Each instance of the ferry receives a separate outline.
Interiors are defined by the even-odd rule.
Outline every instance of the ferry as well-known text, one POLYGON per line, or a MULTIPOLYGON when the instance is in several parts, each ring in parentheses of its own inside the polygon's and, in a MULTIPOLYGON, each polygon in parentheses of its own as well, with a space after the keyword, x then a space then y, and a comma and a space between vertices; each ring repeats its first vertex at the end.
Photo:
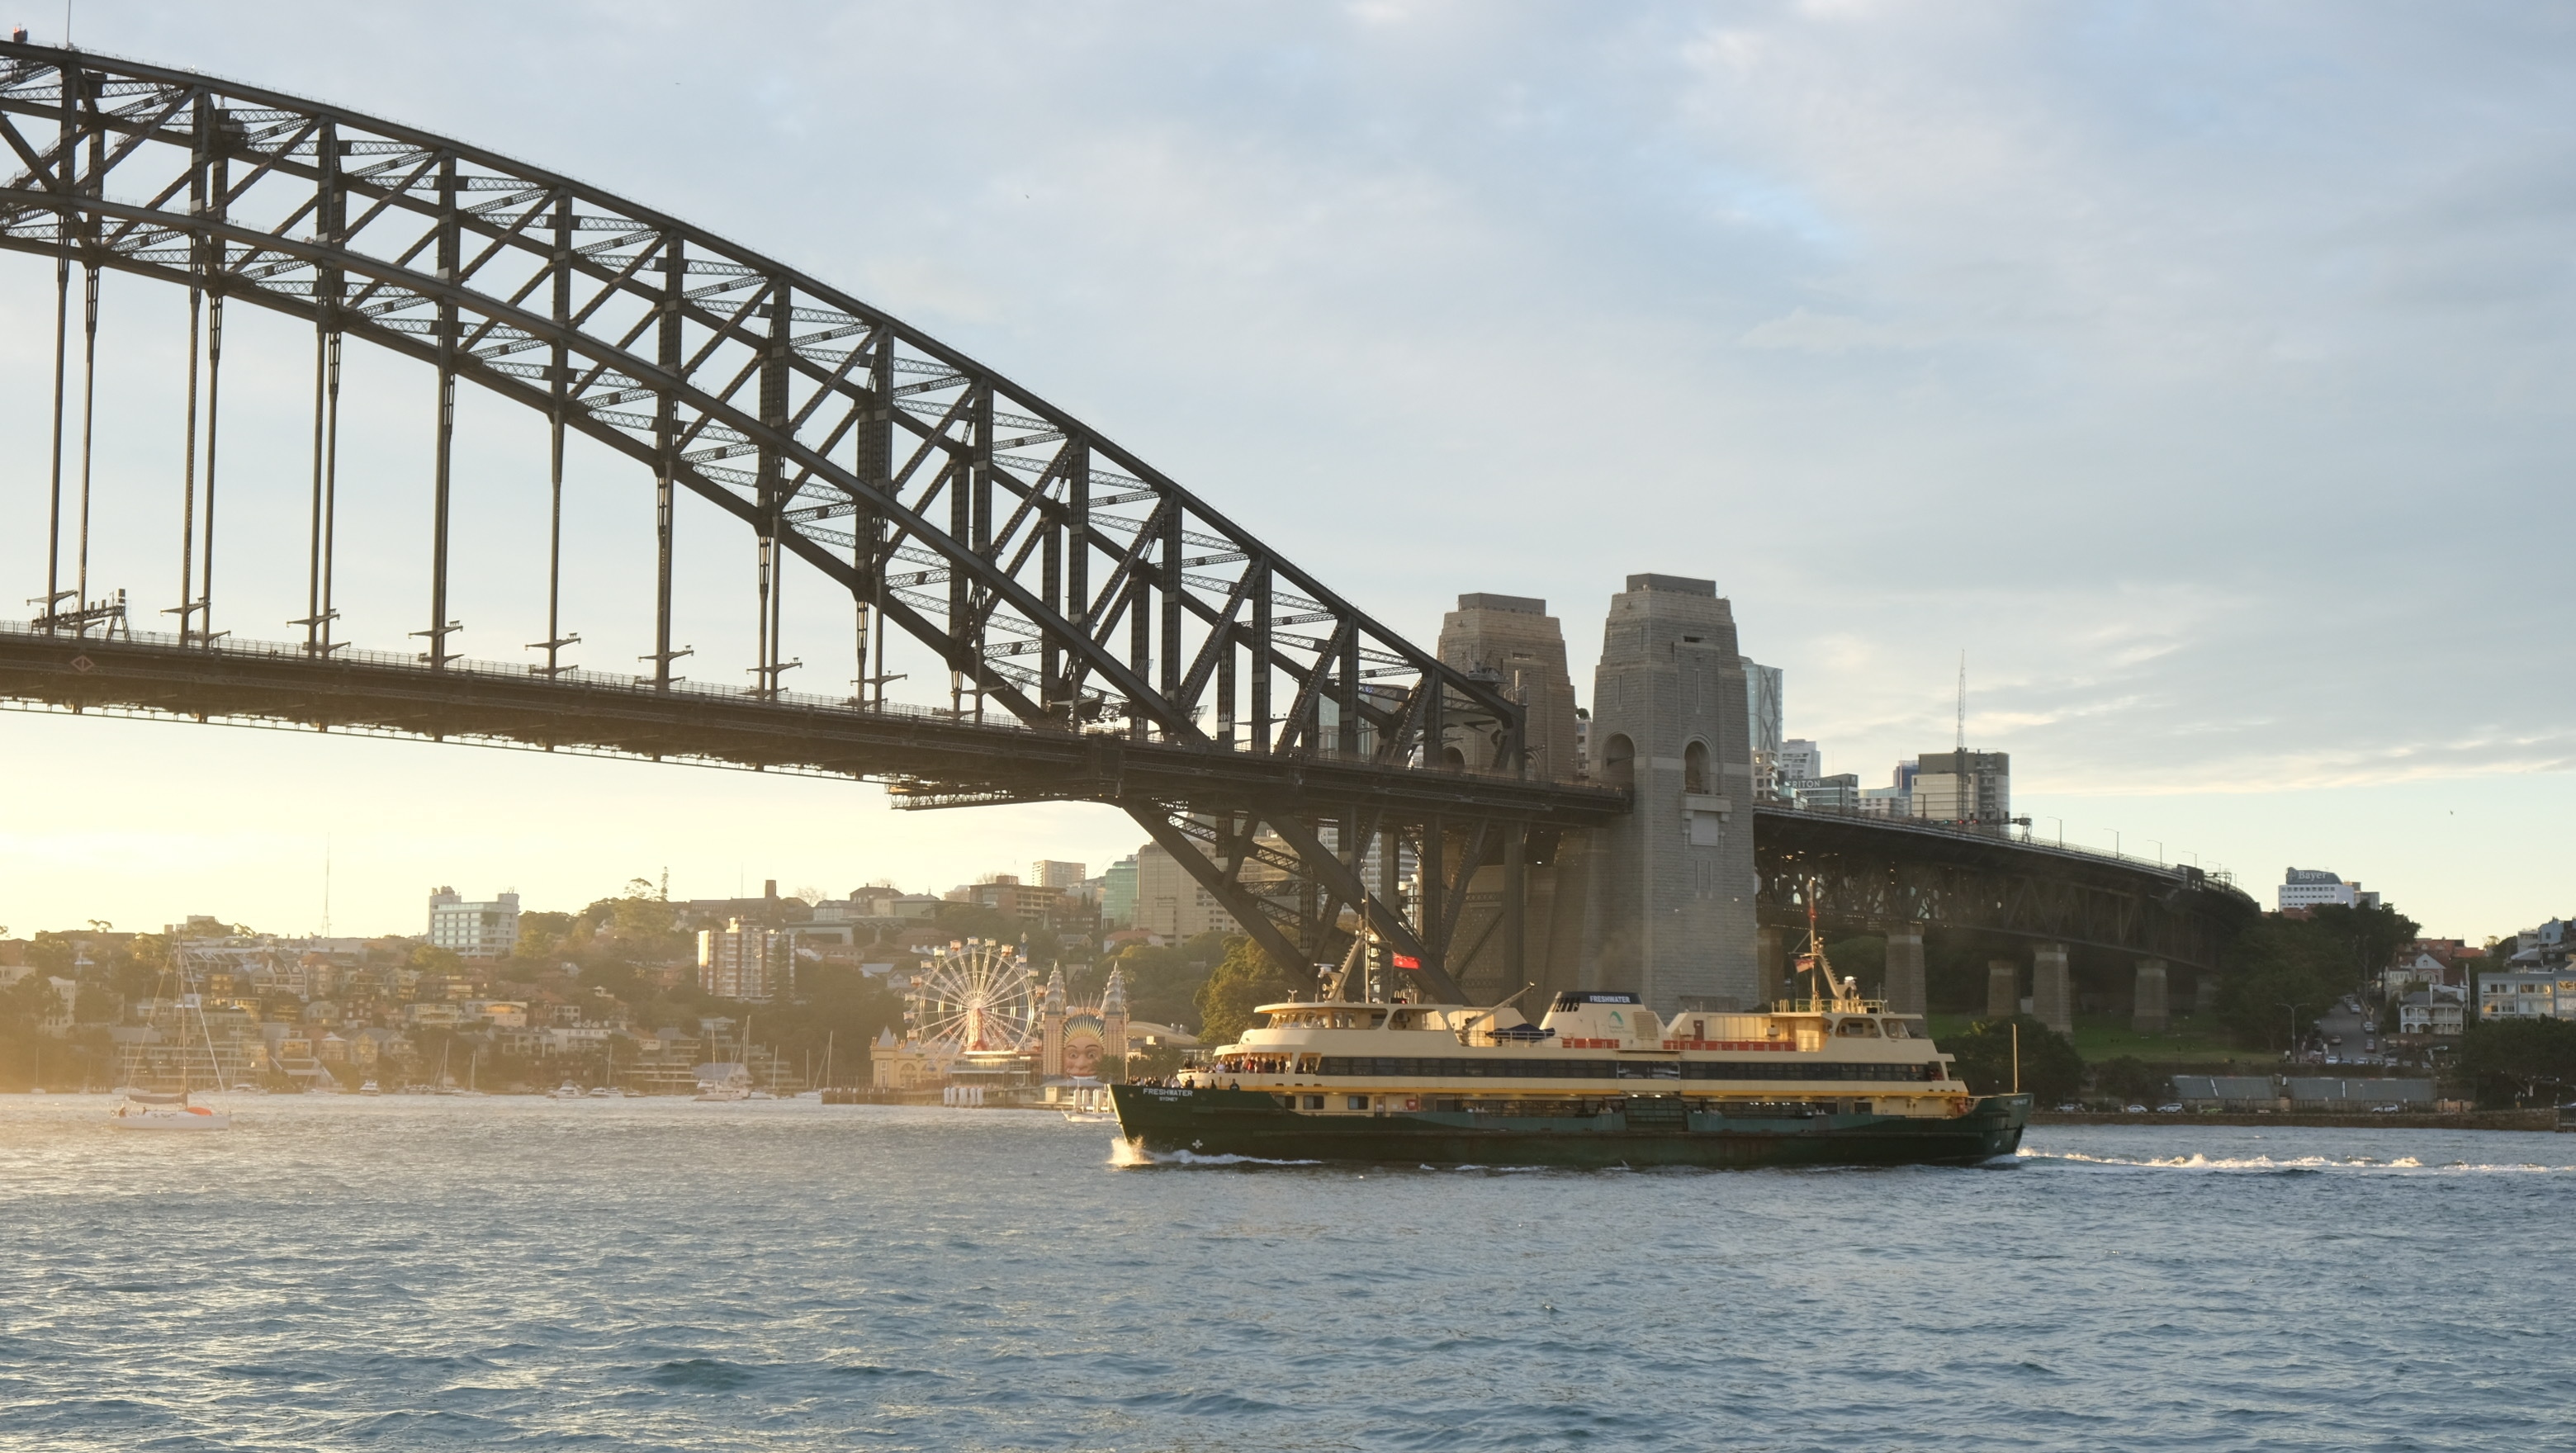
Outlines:
POLYGON ((1664 1019, 1629 992, 1561 992, 1536 1025, 1514 1007, 1327 999, 1259 1005, 1255 1027, 1168 1082, 1112 1086, 1121 1137, 1149 1155, 1231 1156, 1265 1160, 1582 1167, 1976 1164, 2015 1152, 2032 1108, 2029 1094, 1973 1095, 1915 1017, 1858 997, 1856 982, 1822 973, 1808 998, 1780 1001, 1764 1013, 1683 1011, 1664 1019))

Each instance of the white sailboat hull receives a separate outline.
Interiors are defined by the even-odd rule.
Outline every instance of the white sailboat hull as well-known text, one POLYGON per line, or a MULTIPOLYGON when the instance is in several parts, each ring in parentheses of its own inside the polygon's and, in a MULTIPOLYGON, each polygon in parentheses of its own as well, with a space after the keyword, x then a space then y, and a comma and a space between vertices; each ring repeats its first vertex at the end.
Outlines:
POLYGON ((231 1123, 229 1114, 198 1107, 127 1105, 110 1113, 110 1128, 133 1131, 172 1132, 196 1132, 229 1130, 231 1123))

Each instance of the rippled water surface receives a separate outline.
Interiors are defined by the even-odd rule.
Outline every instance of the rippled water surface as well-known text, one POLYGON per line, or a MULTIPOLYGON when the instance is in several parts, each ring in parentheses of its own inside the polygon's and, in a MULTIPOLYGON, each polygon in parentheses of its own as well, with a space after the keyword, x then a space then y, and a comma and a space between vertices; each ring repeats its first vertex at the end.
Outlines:
POLYGON ((2044 1126, 2016 1162, 1978 1170, 1592 1173, 1114 1164, 1109 1130, 1026 1113, 769 1104, 241 1097, 228 1135, 112 1134, 101 1097, 0 1098, 0 1445, 15 1449, 1473 1449, 2524 1448, 2576 1446, 2576 1278, 2567 1265, 2576 1135, 2044 1126))

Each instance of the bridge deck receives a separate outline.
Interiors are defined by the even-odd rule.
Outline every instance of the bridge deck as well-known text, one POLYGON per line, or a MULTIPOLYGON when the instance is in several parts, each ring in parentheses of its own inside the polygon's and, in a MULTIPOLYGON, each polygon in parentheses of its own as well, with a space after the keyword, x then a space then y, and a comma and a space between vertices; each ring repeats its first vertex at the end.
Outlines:
POLYGON ((223 641, 215 649, 144 633, 115 639, 77 638, 0 622, 0 702, 29 707, 459 741, 887 781, 904 805, 947 806, 1034 800, 1187 801, 1195 811, 1254 810, 1291 801, 1353 803, 1406 819, 1465 812, 1573 827, 1608 821, 1626 811, 1626 794, 1608 788, 1537 782, 1459 769, 1435 770, 1313 753, 1270 755, 1101 732, 1080 733, 968 720, 917 707, 876 707, 782 693, 773 699, 681 682, 667 689, 618 675, 566 672, 552 681, 521 666, 453 661, 440 671, 390 653, 341 651, 321 662, 293 644, 223 641))

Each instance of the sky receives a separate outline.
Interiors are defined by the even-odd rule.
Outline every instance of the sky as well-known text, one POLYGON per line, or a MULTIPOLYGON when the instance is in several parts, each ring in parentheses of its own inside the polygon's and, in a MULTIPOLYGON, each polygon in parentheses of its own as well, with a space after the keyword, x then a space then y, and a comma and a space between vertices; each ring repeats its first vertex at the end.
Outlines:
MULTIPOLYGON (((1565 624, 1583 697, 1607 598, 1635 571, 1716 579, 1752 657, 1786 670, 1787 729, 1875 786, 1900 758, 1949 747, 1963 650, 1970 746, 2013 753, 2015 804, 2041 835, 2226 868, 2262 900, 2290 864, 2357 878, 2439 934, 2477 939, 2576 910, 2561 827, 2576 806, 2565 529, 2576 343, 2576 13, 2539 5, 2223 4, 976 4, 80 4, 78 44, 348 105, 492 148, 692 220, 843 287, 998 368, 1120 440, 1417 642, 1462 591, 1544 596, 1565 624)), ((434 885, 569 908, 665 870, 678 896, 890 882, 934 890, 1046 856, 1105 865, 1142 837, 1120 813, 1084 806, 894 814, 871 786, 396 742, 0 713, 0 925, 152 927, 198 911, 281 931, 418 932, 434 885)), ((227 408, 241 540, 300 508, 305 366, 287 325, 246 320, 227 408)), ((128 282, 102 314, 128 346, 100 489, 140 509, 174 472, 175 301, 128 282)), ((531 422, 469 400, 460 427, 499 602, 542 518, 531 422)), ((49 396, 50 268, 0 256, 0 440, 39 438, 49 396)), ((418 471, 425 385, 390 369, 355 421, 352 473, 418 471)), ((0 448, 0 583, 38 590, 41 451, 0 448)), ((477 656, 529 641, 523 591, 468 618, 477 656)), ((417 533, 407 514, 353 508, 352 560, 417 533)), ((139 555, 101 568, 157 610, 165 567, 139 555)), ((606 580, 638 537, 618 525, 576 549, 606 580)), ((637 481, 600 468, 574 487, 631 513, 637 481)), ((37 41, 59 38, 61 15, 21 10, 37 41)))

